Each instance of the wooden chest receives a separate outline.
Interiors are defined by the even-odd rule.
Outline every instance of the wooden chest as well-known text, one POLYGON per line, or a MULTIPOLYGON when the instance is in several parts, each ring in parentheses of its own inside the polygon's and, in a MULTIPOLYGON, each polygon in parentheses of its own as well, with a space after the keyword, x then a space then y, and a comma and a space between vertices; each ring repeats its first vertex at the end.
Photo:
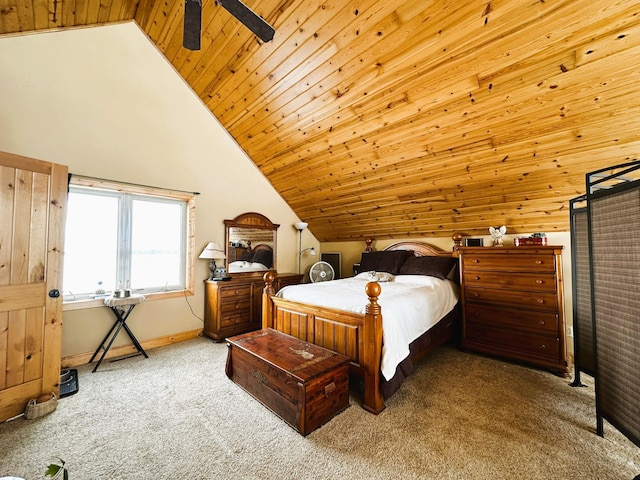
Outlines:
POLYGON ((346 408, 349 404, 348 367, 349 363, 348 357, 271 329, 263 329, 226 339, 229 347, 226 369, 227 376, 275 413, 300 433, 306 436, 346 408))

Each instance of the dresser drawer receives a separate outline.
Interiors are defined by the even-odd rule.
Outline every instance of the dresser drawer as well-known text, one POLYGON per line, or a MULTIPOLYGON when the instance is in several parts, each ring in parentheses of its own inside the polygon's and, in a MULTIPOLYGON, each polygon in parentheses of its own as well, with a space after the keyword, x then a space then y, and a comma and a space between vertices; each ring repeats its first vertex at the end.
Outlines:
POLYGON ((468 324, 465 341, 474 344, 477 349, 478 344, 487 346, 484 348, 479 348, 490 353, 510 353, 509 357, 525 359, 529 356, 537 357, 551 361, 556 362, 562 357, 559 338, 517 331, 496 327, 492 327, 476 324, 468 324))
POLYGON ((247 297, 234 297, 222 302, 220 307, 220 311, 222 315, 227 315, 242 312, 248 315, 250 310, 250 303, 251 299, 247 297))
POLYGON ((234 300, 237 297, 249 297, 251 293, 251 285, 247 284, 243 285, 228 287, 224 287, 220 289, 220 296, 222 302, 234 300))
POLYGON ((464 313, 466 322, 477 324, 492 326, 503 326, 508 328, 526 330, 537 333, 556 336, 559 328, 559 321, 558 314, 554 312, 547 312, 506 308, 480 304, 470 303, 466 303, 464 313))
POLYGON ((555 292, 556 288, 556 278, 554 273, 520 274, 515 274, 505 275, 504 273, 485 271, 480 270, 465 272, 464 277, 464 284, 470 286, 479 286, 530 290, 555 292))
POLYGON ((220 319, 220 325, 221 329, 243 324, 249 324, 250 322, 249 310, 247 309, 245 313, 241 311, 223 315, 220 319))
POLYGON ((528 308, 537 310, 554 311, 558 311, 558 300, 555 293, 537 292, 509 290, 489 289, 469 287, 465 285, 464 290, 465 302, 481 303, 522 308, 528 308))
POLYGON ((543 253, 511 254, 507 255, 495 254, 483 254, 465 253, 463 257, 463 263, 462 267, 465 274, 469 270, 483 270, 498 271, 521 272, 556 272, 555 256, 543 253))

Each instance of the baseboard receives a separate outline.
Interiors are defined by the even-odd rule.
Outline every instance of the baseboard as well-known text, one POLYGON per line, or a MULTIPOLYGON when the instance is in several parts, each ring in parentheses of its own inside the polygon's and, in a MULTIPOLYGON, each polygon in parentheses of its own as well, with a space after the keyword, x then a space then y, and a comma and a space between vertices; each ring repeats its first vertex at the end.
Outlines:
MULTIPOLYGON (((156 348, 192 339, 202 335, 202 329, 193 330, 156 338, 140 342, 142 346, 145 350, 150 350, 156 348)), ((68 368, 88 364, 94 352, 89 352, 70 356, 62 358, 61 364, 62 368, 68 368)), ((112 347, 104 358, 111 358, 136 353, 136 348, 132 345, 122 345, 124 346, 112 347)))

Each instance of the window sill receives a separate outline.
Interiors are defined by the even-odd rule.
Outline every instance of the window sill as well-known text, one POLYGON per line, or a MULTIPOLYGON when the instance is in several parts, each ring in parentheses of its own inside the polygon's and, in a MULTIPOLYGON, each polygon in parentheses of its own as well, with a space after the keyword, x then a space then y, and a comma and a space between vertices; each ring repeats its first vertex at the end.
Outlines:
MULTIPOLYGON (((104 306, 104 298, 108 298, 108 296, 99 298, 73 301, 68 301, 63 303, 63 311, 68 311, 102 307, 104 306)), ((177 291, 163 292, 157 292, 145 294, 145 301, 151 301, 182 297, 193 296, 194 294, 193 290, 175 290, 177 291)))

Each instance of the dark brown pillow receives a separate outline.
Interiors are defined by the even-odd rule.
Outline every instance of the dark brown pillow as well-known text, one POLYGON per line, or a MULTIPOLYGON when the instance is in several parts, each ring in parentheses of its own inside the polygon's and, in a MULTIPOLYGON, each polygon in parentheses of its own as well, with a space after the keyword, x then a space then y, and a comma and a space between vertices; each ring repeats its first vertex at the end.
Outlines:
POLYGON ((254 253, 252 251, 248 250, 244 252, 237 260, 242 261, 248 261, 250 262, 253 257, 254 253))
POLYGON ((440 279, 446 279, 453 268, 457 263, 457 259, 450 257, 424 256, 420 257, 410 257, 406 259, 400 270, 399 274, 407 274, 426 275, 436 277, 440 279))
POLYGON ((264 249, 260 249, 255 251, 251 261, 255 263, 260 263, 264 265, 268 268, 271 268, 273 263, 273 252, 269 250, 264 249))
POLYGON ((407 257, 412 254, 412 252, 403 250, 399 250, 395 251, 384 251, 366 252, 362 253, 360 264, 358 270, 362 272, 369 271, 385 272, 393 274, 399 273, 402 265, 407 257))

